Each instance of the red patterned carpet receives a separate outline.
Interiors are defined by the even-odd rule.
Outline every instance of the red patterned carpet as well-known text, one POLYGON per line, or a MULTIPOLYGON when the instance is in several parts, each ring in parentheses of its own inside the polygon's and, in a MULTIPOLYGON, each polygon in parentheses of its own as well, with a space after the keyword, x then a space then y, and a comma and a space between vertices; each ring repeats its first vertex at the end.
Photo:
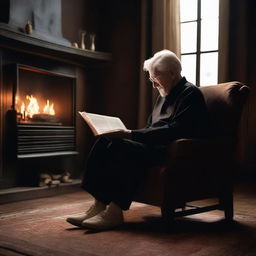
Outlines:
POLYGON ((46 256, 121 256, 154 256, 158 255, 165 256, 169 255, 184 256, 256 256, 256 195, 255 191, 240 191, 235 194, 235 223, 228 225, 222 222, 223 213, 216 211, 177 220, 172 230, 167 232, 161 223, 160 212, 158 208, 133 202, 131 209, 125 212, 125 225, 114 230, 101 232, 91 232, 87 230, 74 227, 65 222, 66 217, 80 212, 88 208, 92 202, 92 198, 82 191, 59 196, 0 205, 0 255, 17 256, 21 255, 46 256))

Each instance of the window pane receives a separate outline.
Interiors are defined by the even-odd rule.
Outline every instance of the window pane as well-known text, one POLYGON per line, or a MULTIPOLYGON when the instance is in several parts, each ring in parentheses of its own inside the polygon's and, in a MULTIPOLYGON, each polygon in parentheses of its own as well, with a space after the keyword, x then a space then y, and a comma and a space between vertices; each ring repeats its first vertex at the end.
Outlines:
POLYGON ((180 0, 180 18, 181 22, 188 21, 197 20, 197 0, 180 0))
POLYGON ((191 23, 187 23, 181 24, 181 53, 187 53, 196 52, 197 26, 197 22, 189 22, 191 23))
POLYGON ((216 52, 212 53, 207 53, 201 54, 200 76, 200 84, 201 86, 208 85, 214 85, 218 83, 218 53, 216 52))
POLYGON ((182 75, 186 77, 186 79, 192 83, 196 84, 196 55, 194 54, 190 55, 183 55, 181 56, 182 70, 182 75))
POLYGON ((201 0, 201 18, 203 19, 214 18, 218 18, 219 14, 219 0, 201 0))
POLYGON ((217 19, 203 19, 201 23, 201 51, 216 50, 218 50, 218 46, 219 24, 219 20, 217 19))

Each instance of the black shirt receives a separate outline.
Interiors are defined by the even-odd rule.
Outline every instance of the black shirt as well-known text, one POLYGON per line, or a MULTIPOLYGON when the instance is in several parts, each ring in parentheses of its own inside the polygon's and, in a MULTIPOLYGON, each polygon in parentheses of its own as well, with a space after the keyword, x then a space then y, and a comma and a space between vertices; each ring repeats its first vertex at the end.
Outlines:
POLYGON ((132 140, 151 145, 165 145, 178 138, 192 138, 205 136, 208 125, 207 110, 203 95, 202 94, 198 87, 188 82, 184 76, 175 86, 166 97, 158 97, 152 113, 150 117, 147 125, 145 128, 132 131, 132 140))

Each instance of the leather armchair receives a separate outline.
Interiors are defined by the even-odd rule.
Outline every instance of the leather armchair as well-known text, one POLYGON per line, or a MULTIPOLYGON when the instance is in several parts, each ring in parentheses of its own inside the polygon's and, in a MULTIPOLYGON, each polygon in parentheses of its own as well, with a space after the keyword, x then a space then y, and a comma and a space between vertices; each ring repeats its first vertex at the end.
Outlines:
POLYGON ((206 86, 200 87, 205 99, 208 110, 210 122, 210 136, 202 139, 198 138, 181 138, 170 143, 169 150, 169 157, 166 164, 150 169, 146 178, 141 185, 135 196, 134 201, 145 203, 161 207, 162 216, 169 221, 176 217, 189 215, 217 209, 224 211, 226 220, 233 220, 233 180, 236 166, 236 152, 239 124, 246 99, 249 92, 249 88, 239 82, 229 82, 212 86, 206 86), (218 198, 217 204, 200 207, 187 207, 187 204, 193 201, 200 200, 210 198, 218 198))

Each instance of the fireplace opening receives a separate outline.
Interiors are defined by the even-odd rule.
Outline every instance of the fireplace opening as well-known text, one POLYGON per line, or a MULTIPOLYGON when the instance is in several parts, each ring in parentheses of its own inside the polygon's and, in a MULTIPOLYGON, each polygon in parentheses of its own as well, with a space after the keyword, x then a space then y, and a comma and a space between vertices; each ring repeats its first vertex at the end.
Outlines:
POLYGON ((74 96, 73 98, 74 90, 74 78, 65 76, 62 74, 54 73, 25 66, 18 65, 18 73, 17 90, 15 96, 15 109, 17 113, 17 123, 20 124, 43 125, 74 126, 74 96))
MULTIPOLYGON (((8 159, 7 160, 10 171, 14 174, 13 183, 20 186, 41 186, 42 182, 40 178, 42 174, 59 174, 68 173, 73 174, 74 170, 74 160, 78 153, 76 149, 76 123, 75 119, 76 107, 76 76, 70 69, 60 66, 53 68, 49 64, 47 69, 40 68, 16 63, 6 66, 6 83, 11 89, 12 95, 10 98, 11 108, 7 111, 6 122, 7 137, 6 142, 8 159)), ((72 180, 68 179, 69 183, 72 180)))
POLYGON ((73 155, 77 154, 76 147, 75 118, 75 93, 76 77, 64 72, 55 72, 25 65, 15 64, 16 78, 16 82, 14 80, 12 106, 15 117, 14 124, 8 124, 16 127, 14 136, 16 139, 14 147, 16 149, 14 153, 17 158, 29 158, 64 155, 73 155))

